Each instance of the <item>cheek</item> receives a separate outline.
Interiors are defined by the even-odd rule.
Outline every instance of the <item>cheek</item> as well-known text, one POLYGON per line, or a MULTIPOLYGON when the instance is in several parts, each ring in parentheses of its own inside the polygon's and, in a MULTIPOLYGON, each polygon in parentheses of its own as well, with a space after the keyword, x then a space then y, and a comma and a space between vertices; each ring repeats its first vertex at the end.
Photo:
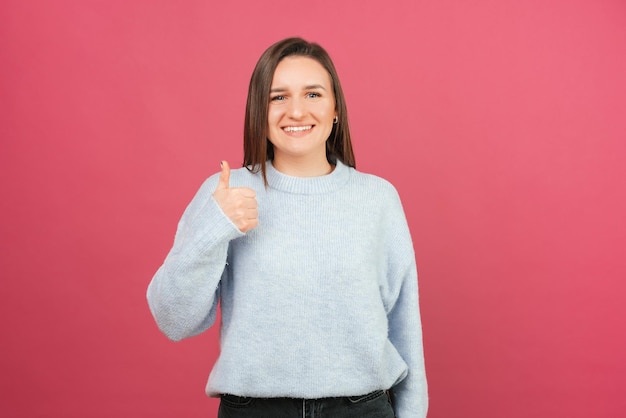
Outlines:
POLYGON ((273 112, 271 108, 268 111, 268 128, 267 132, 268 140, 273 143, 273 138, 278 134, 280 130, 279 126, 280 118, 280 114, 275 109, 273 112))
POLYGON ((280 118, 278 116, 276 111, 269 110, 268 113, 268 126, 270 130, 276 129, 277 128, 277 124, 280 118))
POLYGON ((275 119, 275 112, 273 112, 271 108, 268 111, 268 122, 271 126, 272 123, 275 119))
POLYGON ((320 102, 320 104, 311 109, 311 113, 315 115, 319 119, 325 121, 328 119, 332 119, 334 116, 334 107, 331 106, 327 104, 321 104, 320 102))
POLYGON ((336 105, 334 101, 333 99, 333 101, 325 106, 325 115, 332 119, 334 118, 336 110, 336 105))

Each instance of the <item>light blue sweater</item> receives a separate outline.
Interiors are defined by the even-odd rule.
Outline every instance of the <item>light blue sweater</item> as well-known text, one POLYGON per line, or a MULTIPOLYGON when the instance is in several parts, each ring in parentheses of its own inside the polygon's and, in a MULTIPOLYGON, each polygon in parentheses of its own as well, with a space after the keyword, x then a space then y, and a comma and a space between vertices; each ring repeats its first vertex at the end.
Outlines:
POLYGON ((231 171, 230 187, 250 187, 257 192, 259 226, 244 235, 223 213, 212 196, 218 184, 218 173, 206 180, 182 216, 172 249, 150 283, 147 294, 150 309, 160 329, 173 341, 200 334, 214 323, 219 300, 221 304, 221 351, 208 380, 206 390, 209 397, 224 393, 255 397, 319 398, 365 394, 378 389, 392 388, 397 418, 421 418, 426 416, 428 402, 422 343, 415 258, 411 238, 398 194, 392 185, 381 178, 361 173, 338 162, 334 172, 321 177, 301 178, 284 175, 267 164, 269 188, 265 189, 261 174, 253 174, 244 168, 231 171))

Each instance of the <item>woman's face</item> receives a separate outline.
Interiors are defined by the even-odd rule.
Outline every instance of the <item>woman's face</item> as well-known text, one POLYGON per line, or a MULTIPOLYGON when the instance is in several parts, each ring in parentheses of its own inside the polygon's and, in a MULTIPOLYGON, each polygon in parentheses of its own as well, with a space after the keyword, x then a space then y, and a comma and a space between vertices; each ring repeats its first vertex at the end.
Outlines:
POLYGON ((285 57, 278 65, 273 77, 270 93, 268 115, 269 141, 274 145, 274 160, 289 160, 296 161, 303 158, 320 158, 320 162, 326 162, 325 144, 332 130, 333 120, 336 115, 334 94, 330 75, 320 63, 311 58, 300 56, 285 57))

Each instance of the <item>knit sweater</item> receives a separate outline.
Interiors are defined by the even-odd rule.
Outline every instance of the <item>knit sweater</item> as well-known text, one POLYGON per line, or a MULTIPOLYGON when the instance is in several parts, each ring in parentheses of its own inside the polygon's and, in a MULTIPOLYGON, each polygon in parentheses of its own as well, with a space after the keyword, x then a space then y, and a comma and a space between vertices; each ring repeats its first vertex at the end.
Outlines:
POLYGON ((379 389, 392 389, 396 418, 420 418, 426 416, 428 402, 422 343, 415 258, 410 234, 398 194, 392 185, 379 177, 362 173, 339 162, 329 175, 309 178, 291 177, 280 172, 267 162, 268 189, 261 175, 243 168, 230 171, 230 186, 254 188, 258 205, 258 227, 244 234, 224 214, 212 196, 218 184, 219 173, 205 181, 180 220, 172 249, 150 283, 147 294, 150 309, 160 329, 171 339, 176 341, 202 333, 215 322, 218 300, 221 307, 220 354, 209 376, 206 391, 210 397, 224 393, 255 397, 317 398, 360 395, 379 389))

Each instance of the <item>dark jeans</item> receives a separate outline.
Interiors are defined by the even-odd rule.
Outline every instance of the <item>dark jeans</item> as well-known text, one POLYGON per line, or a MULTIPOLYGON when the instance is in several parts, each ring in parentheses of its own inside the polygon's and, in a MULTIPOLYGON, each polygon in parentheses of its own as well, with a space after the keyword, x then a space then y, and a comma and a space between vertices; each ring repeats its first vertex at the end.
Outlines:
POLYGON ((394 418, 394 412, 389 397, 385 391, 379 390, 366 395, 349 397, 313 399, 267 398, 252 398, 229 395, 222 395, 218 414, 218 418, 394 418))

